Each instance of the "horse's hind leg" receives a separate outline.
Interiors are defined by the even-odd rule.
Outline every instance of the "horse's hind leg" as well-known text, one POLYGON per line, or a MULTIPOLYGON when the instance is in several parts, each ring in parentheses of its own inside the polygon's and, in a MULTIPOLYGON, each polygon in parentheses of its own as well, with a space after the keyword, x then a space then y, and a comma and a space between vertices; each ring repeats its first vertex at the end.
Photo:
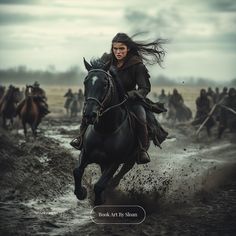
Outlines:
POLYGON ((5 116, 3 114, 2 118, 3 122, 2 127, 5 129, 7 129, 6 120, 5 116))
POLYGON ((24 135, 26 139, 27 136, 27 132, 26 123, 24 122, 22 122, 22 124, 24 131, 24 135))
POLYGON ((13 118, 11 116, 10 120, 12 130, 13 128, 13 118))
POLYGON ((37 136, 37 128, 40 122, 40 120, 38 120, 34 122, 31 126, 32 131, 34 138, 35 140, 37 136))
POLYGON ((102 193, 105 189, 108 183, 113 176, 117 169, 118 169, 119 165, 120 164, 115 163, 103 171, 102 175, 98 181, 94 186, 95 198, 94 204, 97 205, 99 205, 103 203, 102 197, 102 193))
POLYGON ((34 124, 29 125, 31 126, 31 128, 34 139, 36 139, 36 129, 34 124))
POLYGON ((75 188, 74 193, 79 200, 81 200, 85 199, 87 195, 87 191, 86 188, 81 185, 82 177, 85 169, 88 164, 87 158, 83 150, 80 155, 81 157, 81 161, 79 166, 73 170, 73 174, 75 183, 75 188))
POLYGON ((114 176, 114 177, 109 184, 109 187, 114 188, 118 186, 120 182, 120 181, 126 173, 130 171, 133 167, 135 163, 136 162, 131 162, 133 163, 127 163, 123 164, 122 168, 120 170, 117 175, 114 176))

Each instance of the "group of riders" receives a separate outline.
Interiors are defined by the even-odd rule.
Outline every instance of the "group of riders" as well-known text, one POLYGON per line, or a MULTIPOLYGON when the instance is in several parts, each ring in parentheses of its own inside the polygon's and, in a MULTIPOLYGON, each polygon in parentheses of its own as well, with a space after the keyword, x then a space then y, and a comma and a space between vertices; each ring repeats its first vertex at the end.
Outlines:
MULTIPOLYGON (((232 131, 236 131, 236 89, 224 87, 221 92, 217 86, 214 91, 210 86, 208 89, 201 89, 200 93, 195 102, 196 104, 196 114, 191 124, 195 126, 204 125, 201 127, 206 127, 207 132, 208 136, 211 136, 211 128, 216 125, 218 125, 218 138, 221 138, 223 132, 227 128, 232 131)), ((165 94, 165 90, 163 88, 159 96, 154 92, 154 98, 161 102, 165 104, 168 109, 168 113, 163 116, 167 120, 172 120, 182 122, 188 121, 192 119, 192 113, 190 109, 184 104, 184 100, 181 94, 175 89, 173 90, 173 94, 165 94)))
POLYGON ((172 94, 171 93, 165 94, 165 90, 163 89, 162 88, 161 93, 158 97, 157 93, 154 93, 154 97, 155 101, 157 99, 159 102, 164 103, 168 110, 168 112, 166 113, 162 113, 163 118, 165 118, 165 119, 173 122, 174 124, 176 121, 180 122, 184 122, 190 120, 192 117, 192 111, 185 105, 184 100, 182 96, 175 87, 172 94))
POLYGON ((78 113, 81 112, 83 105, 84 100, 84 96, 83 92, 81 88, 78 91, 78 93, 73 93, 71 88, 69 88, 67 92, 66 92, 64 96, 66 99, 65 104, 64 102, 64 107, 66 110, 67 115, 71 117, 77 117, 78 113))
MULTIPOLYGON (((236 89, 224 87, 221 93, 219 87, 216 87, 214 92, 210 86, 208 89, 201 89, 199 96, 196 100, 196 114, 193 121, 191 123, 195 126, 201 125, 206 120, 205 125, 209 137, 211 134, 211 128, 218 123, 218 137, 220 138, 224 130, 228 128, 233 131, 236 129, 236 89)), ((161 114, 165 120, 169 121, 172 120, 180 122, 188 121, 192 119, 192 112, 184 103, 183 97, 175 87, 172 94, 170 92, 166 94, 164 89, 162 89, 159 97, 156 92, 153 95, 154 99, 161 103, 165 104, 168 112, 161 114)), ((24 103, 26 95, 27 96, 25 89, 20 90, 12 85, 9 85, 7 91, 4 86, 0 86, 0 114, 3 112, 7 105, 8 100, 10 100, 14 92, 17 91, 17 95, 13 102, 15 107, 14 118, 19 113, 24 103)), ((84 95, 82 89, 78 89, 78 93, 73 93, 70 87, 64 96, 66 99, 64 106, 69 114, 69 108, 71 111, 70 116, 77 116, 77 112, 82 110, 84 99, 84 95)), ((31 87, 31 95, 38 105, 41 117, 43 117, 49 113, 46 94, 44 90, 40 86, 40 84, 36 81, 31 87)))
POLYGON ((36 80, 33 85, 27 85, 21 92, 19 88, 12 85, 9 85, 9 86, 7 90, 4 86, 0 86, 0 115, 2 116, 3 120, 3 126, 6 127, 6 119, 10 119, 12 123, 13 122, 13 118, 20 114, 29 96, 36 105, 38 110, 39 118, 40 119, 42 118, 50 112, 48 109, 47 99, 45 91, 41 88, 39 83, 36 80))

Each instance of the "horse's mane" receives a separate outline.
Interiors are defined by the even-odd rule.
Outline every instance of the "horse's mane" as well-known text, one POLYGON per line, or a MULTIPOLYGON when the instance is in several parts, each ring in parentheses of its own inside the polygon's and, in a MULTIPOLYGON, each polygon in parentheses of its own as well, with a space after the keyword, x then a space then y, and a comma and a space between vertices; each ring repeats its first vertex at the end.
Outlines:
POLYGON ((94 58, 90 60, 90 63, 92 67, 92 69, 103 69, 105 67, 106 63, 100 58, 94 58))

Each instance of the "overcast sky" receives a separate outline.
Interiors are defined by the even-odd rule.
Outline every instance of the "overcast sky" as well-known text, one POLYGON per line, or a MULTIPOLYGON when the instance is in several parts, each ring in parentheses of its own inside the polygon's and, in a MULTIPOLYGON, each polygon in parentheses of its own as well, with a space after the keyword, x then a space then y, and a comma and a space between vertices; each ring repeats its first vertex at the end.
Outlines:
POLYGON ((149 32, 136 38, 150 40, 160 37, 169 39, 170 43, 165 46, 167 53, 163 69, 153 66, 148 68, 154 76, 160 74, 173 77, 194 76, 199 76, 217 80, 229 80, 236 77, 236 0, 230 0, 123 0, 0 0, 0 68, 6 68, 21 65, 34 69, 42 69, 54 64, 57 70, 63 70, 73 65, 82 66, 83 56, 87 59, 100 56, 106 51, 110 51, 110 44, 112 39, 117 32, 125 32, 131 35, 137 32, 149 32))

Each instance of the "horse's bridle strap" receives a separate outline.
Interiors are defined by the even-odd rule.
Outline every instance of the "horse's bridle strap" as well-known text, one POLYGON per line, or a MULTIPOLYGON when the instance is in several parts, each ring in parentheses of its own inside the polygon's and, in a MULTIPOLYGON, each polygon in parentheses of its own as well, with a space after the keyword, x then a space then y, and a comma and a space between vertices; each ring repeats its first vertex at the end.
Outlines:
POLYGON ((109 84, 109 87, 105 96, 102 102, 101 102, 97 99, 93 97, 88 97, 86 100, 86 102, 90 100, 97 102, 101 108, 103 108, 105 103, 106 102, 109 95, 109 91, 111 94, 112 90, 112 85, 113 87, 111 80, 109 79, 113 77, 109 74, 109 73, 102 69, 93 69, 91 70, 87 73, 94 72, 101 72, 107 75, 107 79, 109 84))
POLYGON ((102 69, 92 69, 91 71, 90 69, 88 73, 92 72, 96 71, 95 72, 99 71, 105 73, 108 77, 112 77, 111 76, 109 73, 102 69))
POLYGON ((86 100, 86 102, 90 100, 97 102, 99 105, 99 106, 103 108, 103 103, 102 103, 97 99, 93 97, 88 97, 86 100))

